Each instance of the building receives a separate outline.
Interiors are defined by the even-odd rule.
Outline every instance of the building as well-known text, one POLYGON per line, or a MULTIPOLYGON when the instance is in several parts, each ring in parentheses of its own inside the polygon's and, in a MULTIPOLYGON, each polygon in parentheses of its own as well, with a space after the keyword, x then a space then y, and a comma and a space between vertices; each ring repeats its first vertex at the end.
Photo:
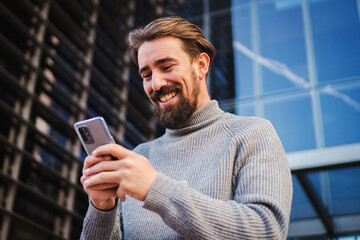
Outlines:
POLYGON ((108 123, 117 142, 131 149, 139 143, 152 139, 163 131, 157 125, 149 102, 142 89, 142 83, 136 68, 130 61, 127 48, 127 35, 130 30, 160 16, 179 15, 200 26, 218 51, 208 82, 212 97, 218 99, 223 109, 241 115, 264 117, 272 121, 283 142, 293 175, 294 194, 288 239, 325 239, 360 235, 360 43, 360 0, 142 0, 81 0, 77 1, 67 0, 1 0, 0 5, 0 217, 1 239, 78 239, 88 201, 79 181, 83 160, 85 155, 71 125, 76 121, 101 114, 108 123))

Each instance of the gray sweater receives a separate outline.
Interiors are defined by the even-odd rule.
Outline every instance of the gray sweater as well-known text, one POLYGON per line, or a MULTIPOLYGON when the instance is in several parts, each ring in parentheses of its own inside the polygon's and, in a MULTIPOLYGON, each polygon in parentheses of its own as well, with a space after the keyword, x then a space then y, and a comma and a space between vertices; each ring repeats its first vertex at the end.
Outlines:
POLYGON ((115 209, 107 212, 99 211, 90 204, 84 223, 82 235, 82 239, 245 239, 286 239, 292 198, 292 179, 285 153, 277 134, 269 121, 258 118, 242 117, 223 112, 218 106, 217 102, 213 100, 193 113, 185 128, 174 130, 167 129, 163 136, 150 142, 139 145, 134 151, 146 157, 159 173, 143 203, 129 197, 115 209))

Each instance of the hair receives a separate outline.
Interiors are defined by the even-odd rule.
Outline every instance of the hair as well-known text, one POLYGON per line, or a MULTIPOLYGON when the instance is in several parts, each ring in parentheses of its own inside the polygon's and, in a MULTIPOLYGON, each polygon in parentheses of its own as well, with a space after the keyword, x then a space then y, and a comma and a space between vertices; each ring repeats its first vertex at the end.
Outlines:
POLYGON ((210 64, 211 64, 216 54, 216 50, 212 44, 208 41, 206 39, 202 30, 197 26, 191 23, 180 17, 164 17, 153 21, 148 24, 142 28, 136 29, 130 32, 129 37, 129 41, 130 55, 133 62, 138 66, 138 51, 141 45, 147 41, 150 41, 161 37, 170 36, 178 38, 183 42, 185 52, 190 56, 191 61, 201 53, 206 53, 210 58, 210 64))

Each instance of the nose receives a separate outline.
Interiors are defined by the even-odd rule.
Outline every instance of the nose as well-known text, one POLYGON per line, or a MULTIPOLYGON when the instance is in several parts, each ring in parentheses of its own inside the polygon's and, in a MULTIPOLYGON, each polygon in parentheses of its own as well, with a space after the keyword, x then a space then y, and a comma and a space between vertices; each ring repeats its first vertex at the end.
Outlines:
POLYGON ((161 89, 161 87, 165 86, 167 84, 165 79, 163 77, 161 73, 153 72, 152 75, 152 89, 153 91, 157 91, 161 89))

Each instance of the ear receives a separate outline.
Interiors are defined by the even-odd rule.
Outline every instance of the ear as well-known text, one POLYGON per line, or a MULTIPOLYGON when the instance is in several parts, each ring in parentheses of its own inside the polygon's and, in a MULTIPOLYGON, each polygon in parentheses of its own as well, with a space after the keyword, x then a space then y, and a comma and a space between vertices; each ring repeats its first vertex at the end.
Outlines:
MULTIPOLYGON (((208 72, 210 63, 210 57, 205 53, 201 53, 198 57, 197 61, 197 65, 199 73, 199 76, 206 76, 208 72)), ((201 78, 202 80, 202 77, 201 78)))

